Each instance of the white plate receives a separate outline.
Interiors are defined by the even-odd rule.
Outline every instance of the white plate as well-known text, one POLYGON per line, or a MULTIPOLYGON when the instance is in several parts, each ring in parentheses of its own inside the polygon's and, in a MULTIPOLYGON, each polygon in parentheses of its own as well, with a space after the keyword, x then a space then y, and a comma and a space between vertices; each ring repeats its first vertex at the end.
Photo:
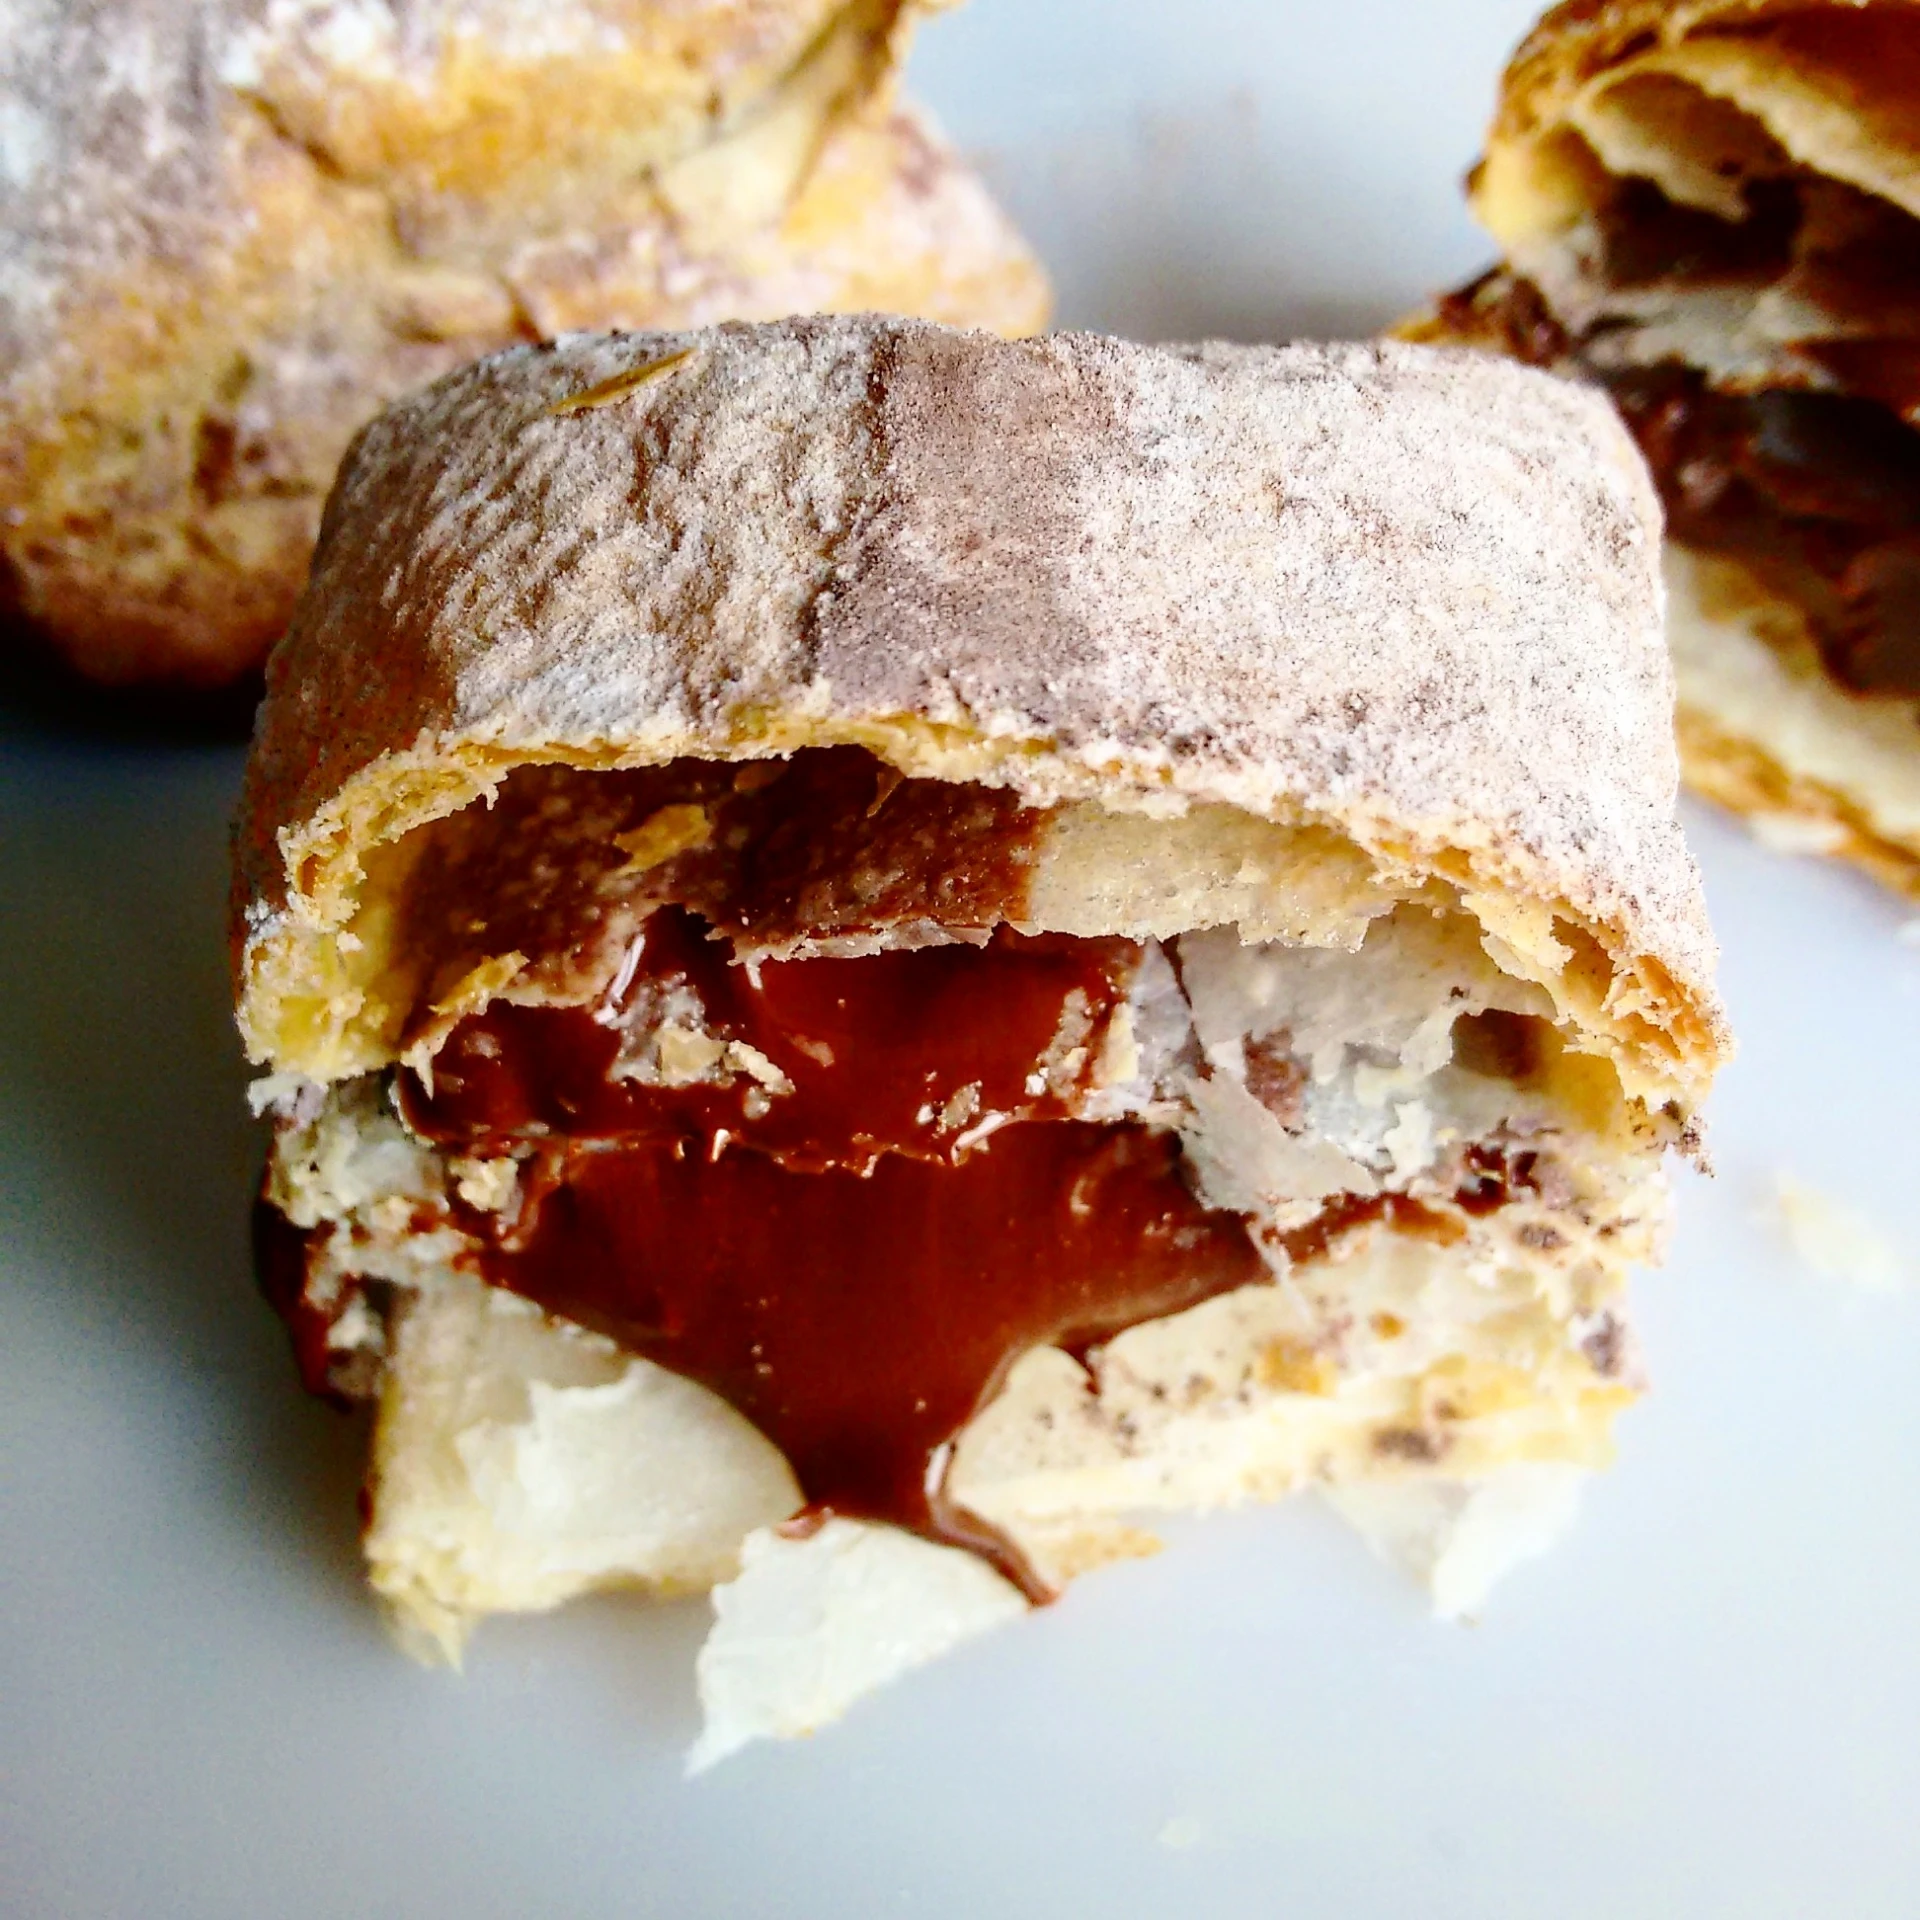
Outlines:
MULTIPOLYGON (((249 1291, 243 1222, 254 1155, 227 1018, 219 919, 235 752, 94 747, 13 725, 0 738, 0 1502, 0 1908, 12 1916, 329 1920, 345 1915, 1217 1916, 1912 1918, 1920 1896, 1920 1254, 1920 948, 1899 942, 1900 910, 1845 874, 1766 855, 1715 818, 1691 816, 1727 955, 1724 983, 1746 1047, 1713 1105, 1718 1181, 1686 1180, 1674 1263, 1640 1287, 1658 1393, 1624 1423, 1622 1459, 1563 1548, 1512 1577, 1476 1628, 1444 1628, 1338 1524, 1305 1504, 1184 1526, 1164 1557, 1084 1581, 1061 1606, 910 1678, 810 1744, 752 1752, 692 1786, 680 1781, 704 1607, 605 1603, 481 1633, 464 1680, 416 1669, 388 1648, 358 1584, 352 1532, 358 1436, 295 1392, 281 1335, 249 1291), (1782 1171, 1847 1202, 1905 1242, 1910 1285, 1877 1293, 1801 1269, 1763 1211, 1782 1171)), ((1056 261, 1067 321, 1158 334, 1361 330, 1474 267, 1484 250, 1456 203, 1502 55, 1527 21, 1511 1, 980 0, 927 32, 917 80, 1056 261)))

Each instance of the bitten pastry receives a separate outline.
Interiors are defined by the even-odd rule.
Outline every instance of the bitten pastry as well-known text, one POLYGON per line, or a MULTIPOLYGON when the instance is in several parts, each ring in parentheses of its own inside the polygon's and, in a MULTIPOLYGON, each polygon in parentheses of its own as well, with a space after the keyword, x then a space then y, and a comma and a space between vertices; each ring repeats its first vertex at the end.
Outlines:
POLYGON ((1669 517, 1671 616, 1683 768, 1702 793, 1751 815, 1772 840, 1847 857, 1920 899, 1920 9, 1904 0, 1708 0, 1705 4, 1580 3, 1551 11, 1511 65, 1472 201, 1507 256, 1502 269, 1447 300, 1410 337, 1472 342, 1589 375, 1609 389, 1652 464, 1669 517))
POLYGON ((1020 334, 1045 324, 1047 292, 1037 265, 978 182, 895 90, 895 70, 919 0, 316 0, 0 0, 0 646, 49 645, 95 681, 213 688, 255 671, 298 598, 333 471, 353 432, 391 399, 480 354, 577 328, 692 325, 820 310, 895 310, 1020 334))
POLYGON ((232 943, 239 1022, 276 1130, 259 1222, 262 1271, 316 1390, 378 1397, 365 1541, 374 1584, 407 1623, 452 1654, 475 1618, 611 1585, 717 1588, 700 1759, 829 1718, 857 1693, 1110 1559, 1150 1549, 1143 1516, 1326 1486, 1378 1540, 1418 1551, 1457 1607, 1555 1522, 1641 1383, 1625 1277, 1661 1240, 1667 1147, 1685 1148, 1724 1041, 1696 877, 1675 825, 1670 675, 1659 629, 1658 508, 1633 445, 1599 396, 1494 359, 1396 346, 1152 349, 1082 335, 1024 343, 867 318, 573 342, 496 356, 387 413, 348 456, 298 617, 273 659, 238 831, 232 943))

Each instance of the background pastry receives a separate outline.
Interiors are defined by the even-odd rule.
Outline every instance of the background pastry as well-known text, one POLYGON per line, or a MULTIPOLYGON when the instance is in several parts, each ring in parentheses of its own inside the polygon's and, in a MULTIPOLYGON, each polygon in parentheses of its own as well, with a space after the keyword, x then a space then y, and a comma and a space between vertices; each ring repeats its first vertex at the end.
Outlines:
POLYGON ((163 0, 5 0, 0 55, 7 164, 0 171, 0 604, 14 649, 32 631, 92 679, 214 687, 255 669, 298 596, 332 470, 354 429, 389 399, 480 353, 573 328, 688 324, 816 309, 896 309, 1021 333, 1044 323, 1047 293, 1037 266, 974 178, 895 90, 894 76, 916 0, 556 0, 535 10, 497 0, 430 0, 424 5, 163 0))
POLYGON ((1724 0, 1676 6, 1620 0, 1555 8, 1515 56, 1471 197, 1504 251, 1504 267, 1444 302, 1410 337, 1467 341, 1590 375, 1610 390, 1651 461, 1669 517, 1671 616, 1683 767, 1701 792, 1751 815, 1786 845, 1839 853, 1920 898, 1920 13, 1895 0, 1724 0))
POLYGON ((1079 335, 1019 346, 903 321, 822 320, 515 350, 450 378, 370 426, 343 468, 302 610, 274 659, 240 821, 233 926, 238 1018, 277 1129, 261 1216, 263 1270, 316 1388, 379 1397, 366 1544, 375 1583, 412 1627, 453 1651, 473 1619, 607 1585, 722 1586, 703 1670, 708 1756, 828 1717, 852 1695, 1145 1540, 1137 1516, 1329 1483, 1377 1537, 1426 1533, 1460 1604, 1557 1517, 1639 1384, 1625 1269, 1659 1248, 1666 1147, 1683 1146, 1724 1042, 1696 879, 1675 825, 1670 681, 1658 624, 1656 505, 1628 440, 1597 397, 1495 361, 1397 347, 1148 349, 1079 335))

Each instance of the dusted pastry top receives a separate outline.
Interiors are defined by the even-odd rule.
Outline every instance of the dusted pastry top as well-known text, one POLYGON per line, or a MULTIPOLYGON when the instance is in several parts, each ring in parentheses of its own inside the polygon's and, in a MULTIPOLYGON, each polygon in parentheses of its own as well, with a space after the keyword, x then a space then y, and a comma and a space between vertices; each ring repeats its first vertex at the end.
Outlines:
POLYGON ((1020 333, 1044 325, 1049 300, 1040 267, 967 167, 897 91, 913 0, 11 0, 6 10, 0 211, 0 620, 101 684, 215 688, 256 672, 298 602, 331 480, 354 432, 389 401, 485 354, 584 327, 673 326, 809 311, 903 311, 1020 333))
MULTIPOLYGON (((7 17, 8 165, 0 179, 0 378, 57 341, 63 324, 141 258, 189 268, 229 250, 244 219, 255 133, 296 141, 344 185, 386 195, 422 253, 425 225, 482 230, 508 222, 536 196, 562 204, 573 194, 572 225, 594 225, 581 193, 623 146, 634 175, 698 148, 798 63, 827 28, 853 10, 834 0, 311 0, 10 0, 7 17), (423 139, 420 115, 433 98, 436 137, 423 139)), ((868 8, 879 42, 908 4, 868 8)))
POLYGON ((864 744, 900 772, 1000 788, 1037 810, 1078 802, 1161 817, 1200 810, 1337 834, 1380 873, 1439 875, 1496 903, 1508 936, 1566 968, 1570 941, 1596 944, 1596 1026, 1624 1012, 1662 1029, 1676 1086, 1721 1045, 1697 881, 1674 820, 1671 684, 1660 632, 1657 506, 1633 447, 1599 397, 1483 359, 1390 346, 1154 349, 1078 335, 1016 345, 918 323, 855 319, 579 341, 504 354, 441 383, 368 428, 344 466, 302 612, 273 661, 239 828, 234 938, 241 1020, 255 1057, 325 1079, 394 1057, 401 1029, 376 1023, 383 935, 367 918, 367 855, 494 789, 513 765, 648 766, 683 755, 732 761, 833 743, 864 744), (357 981, 363 1009, 342 1025, 334 981, 357 981))

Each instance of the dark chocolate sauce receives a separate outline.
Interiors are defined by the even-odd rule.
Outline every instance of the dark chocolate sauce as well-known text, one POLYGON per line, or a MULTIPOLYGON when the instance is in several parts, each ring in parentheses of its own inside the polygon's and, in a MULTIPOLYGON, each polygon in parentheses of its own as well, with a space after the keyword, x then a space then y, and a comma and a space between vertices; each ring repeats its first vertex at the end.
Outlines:
POLYGON ((1677 364, 1599 372, 1585 356, 1612 321, 1579 340, 1567 334, 1530 280, 1498 270, 1440 302, 1440 318, 1455 334, 1539 366, 1588 365, 1610 390, 1653 469, 1673 533, 1686 545, 1737 559, 1803 614, 1825 670, 1840 687, 1861 694, 1920 695, 1920 344, 1912 317, 1920 300, 1920 223, 1875 197, 1800 173, 1748 183, 1746 217, 1731 221, 1671 202, 1650 180, 1623 180, 1599 215, 1601 277, 1613 288, 1772 285, 1843 322, 1845 337, 1803 341, 1794 351, 1838 380, 1841 392, 1776 387, 1755 393, 1719 391, 1700 372, 1677 364))
POLYGON ((1843 686, 1860 693, 1920 695, 1920 435, 1881 404, 1848 395, 1776 389, 1754 394, 1718 393, 1698 371, 1667 365, 1608 376, 1606 383, 1653 469, 1674 535, 1686 545, 1740 559, 1802 607, 1827 671, 1843 686))
MULTIPOLYGON (((535 769, 509 780, 491 819, 476 812, 418 868, 409 924, 442 966, 513 948, 562 962, 538 987, 595 976, 592 1001, 497 1002, 453 1027, 425 1070, 401 1069, 396 1088, 407 1125, 450 1155, 511 1156, 520 1164, 512 1202, 497 1213, 449 1198, 482 1277, 719 1393, 781 1448, 815 1515, 886 1521, 983 1555, 1037 1601, 1051 1593, 1013 1543, 946 1493, 950 1447, 1034 1346, 1055 1345, 1078 1357, 1121 1332, 1268 1276, 1243 1217, 1206 1208, 1189 1188, 1176 1135, 1076 1118, 1140 955, 1130 942, 1016 935, 1003 921, 1022 890, 1033 821, 1006 797, 900 780, 863 753, 834 751, 758 769, 685 763, 637 774, 535 769), (862 934, 903 919, 976 931, 963 940, 846 958, 764 958, 793 929, 862 934), (701 808, 712 830, 620 892, 624 848, 665 807, 701 808)), ((327 1343, 342 1304, 308 1295, 314 1244, 263 1200, 255 1225, 260 1284, 288 1323, 308 1388, 339 1401, 371 1388, 327 1343)), ((1367 1226, 1452 1241, 1466 1230, 1457 1215, 1400 1195, 1346 1196, 1274 1244, 1301 1263, 1367 1226)), ((1301 1074, 1281 1048, 1248 1056, 1257 1098, 1297 1119, 1301 1074)), ((1506 1191, 1476 1163, 1460 1204, 1481 1211, 1506 1191)))
POLYGON ((402 1110, 414 1131, 440 1144, 541 1139, 672 1138, 711 1152, 715 1142, 756 1146, 793 1168, 867 1167, 880 1152, 951 1162, 993 1127, 1015 1119, 1064 1119, 1070 1111, 1060 1096, 1082 1083, 1137 955, 1127 943, 995 932, 987 946, 951 945, 863 956, 739 965, 690 913, 667 907, 647 921, 619 999, 603 1010, 498 1004, 458 1027, 433 1062, 431 1086, 411 1072, 402 1074, 402 1110), (764 1076, 736 1067, 723 1083, 668 1087, 615 1076, 626 1034, 621 1024, 674 989, 690 989, 715 1039, 744 1043, 791 1087, 770 1093, 764 1076))
POLYGON ((1271 1243, 1283 1250, 1294 1265, 1304 1265, 1326 1258, 1341 1241, 1365 1227, 1381 1223, 1394 1232, 1442 1244, 1457 1244, 1467 1231, 1455 1216, 1407 1195, 1388 1193, 1371 1195, 1349 1194, 1333 1197, 1316 1217, 1296 1229, 1269 1235, 1271 1243))
POLYGON ((1009 1125, 951 1167, 887 1153, 864 1175, 842 1169, 794 1172, 754 1149, 730 1148, 714 1158, 665 1139, 570 1146, 532 1225, 481 1254, 485 1277, 719 1392, 783 1450, 813 1510, 887 1522, 984 1554, 1037 1601, 1050 1591, 1010 1542, 944 1494, 945 1450, 995 1393, 1018 1356, 1042 1343, 1079 1351, 1128 1328, 1265 1276, 1240 1218, 1205 1210, 1184 1183, 1176 1138, 1130 1126, 1028 1122, 1009 1125))
POLYGON ((1539 1195, 1541 1188, 1538 1151, 1482 1142, 1469 1146, 1463 1157, 1460 1185, 1455 1194, 1455 1204, 1470 1216, 1485 1217, 1511 1202, 1516 1194, 1539 1195))
POLYGON ((1920 427, 1920 340, 1860 338, 1801 342, 1795 351, 1825 368, 1847 393, 1875 402, 1901 416, 1910 427, 1920 427))
POLYGON ((1449 334, 1459 341, 1503 353, 1530 366, 1559 367, 1571 350, 1572 340, 1532 281, 1496 268, 1438 301, 1438 317, 1449 334))
POLYGON ((339 1313, 321 1308, 308 1294, 309 1261, 317 1236, 293 1225, 263 1191, 255 1200, 251 1218, 252 1253, 256 1283, 287 1329, 304 1389, 344 1411, 359 1397, 338 1376, 338 1357, 329 1344, 329 1335, 339 1313))
POLYGON ((1801 187, 1797 179, 1755 180, 1745 186, 1746 217, 1735 221, 1673 202, 1650 179, 1629 178, 1621 180, 1610 203, 1600 214, 1604 276, 1611 286, 1628 289, 1668 282, 1709 283, 1750 282, 1763 285, 1779 279, 1791 270, 1803 215, 1801 187))
POLYGON ((694 915, 664 907, 646 924, 615 1001, 599 1010, 497 1005, 457 1027, 425 1076, 402 1074, 402 1111, 415 1131, 445 1147, 497 1153, 537 1143, 508 1216, 460 1210, 487 1278, 719 1392, 781 1447, 815 1511, 888 1521, 984 1554, 1037 1599, 1046 1588, 1009 1542, 944 1496, 945 1451, 1030 1347, 1057 1343, 1075 1351, 1265 1274, 1240 1217, 1208 1211, 1185 1184, 1176 1137, 1070 1117, 1138 954, 1128 943, 995 933, 988 943, 742 966, 694 915), (669 1087, 617 1076, 628 1020, 690 995, 712 1044, 743 1043, 762 1066, 719 1083, 669 1087))
MULTIPOLYGON (((816 1518, 831 1513, 891 1523, 983 1555, 1038 1602, 1051 1591, 1010 1540, 946 1493, 949 1448, 1032 1347, 1054 1344, 1079 1357, 1119 1332, 1268 1277, 1244 1218, 1204 1207, 1188 1186, 1177 1136, 1134 1124, 1100 1125, 1072 1117, 1137 956, 1127 943, 995 933, 988 943, 742 966, 693 914, 662 907, 647 924, 613 999, 594 1009, 496 1005, 458 1025, 425 1076, 401 1073, 401 1110, 412 1128, 450 1153, 513 1154, 521 1163, 515 1201, 498 1214, 450 1201, 483 1277, 719 1393, 782 1449, 816 1518), (664 993, 696 1002, 700 1029, 717 1044, 744 1044, 763 1067, 707 1084, 666 1087, 616 1073, 664 993)), ((342 1397, 327 1339, 333 1315, 306 1297, 307 1241, 263 1201, 256 1238, 262 1285, 288 1322, 309 1388, 342 1397)), ((1466 1232, 1459 1214, 1398 1194, 1336 1197, 1313 1222, 1270 1240, 1297 1264, 1320 1259, 1370 1225, 1450 1244, 1466 1232)), ((1485 1213, 1531 1181, 1531 1153, 1517 1163, 1469 1156, 1458 1207, 1485 1213)))
POLYGON ((424 1009, 474 964, 512 951, 531 956, 523 981, 572 1000, 597 991, 637 926, 662 904, 687 906, 749 950, 769 950, 907 923, 982 929, 1020 917, 1043 813, 1004 791, 945 781, 904 778, 862 749, 806 749, 787 758, 736 764, 684 759, 653 768, 598 770, 546 765, 516 768, 485 807, 474 806, 434 826, 408 881, 401 941, 420 966, 424 1009), (636 860, 634 837, 672 808, 690 825, 677 850, 636 860))

